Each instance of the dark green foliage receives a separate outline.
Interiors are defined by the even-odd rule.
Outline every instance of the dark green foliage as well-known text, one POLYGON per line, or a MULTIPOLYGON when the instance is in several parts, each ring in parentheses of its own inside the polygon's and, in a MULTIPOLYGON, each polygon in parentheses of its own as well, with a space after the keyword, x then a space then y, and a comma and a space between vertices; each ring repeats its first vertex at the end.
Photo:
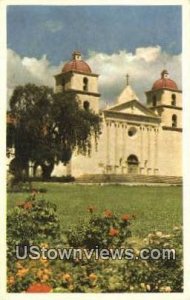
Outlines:
MULTIPOLYGON (((8 234, 7 238, 8 252, 8 292, 25 292, 31 284, 45 284, 51 287, 53 292, 61 293, 65 292, 102 293, 136 293, 140 292, 147 293, 183 292, 182 233, 181 227, 176 227, 170 233, 166 234, 159 231, 152 232, 144 239, 128 238, 130 233, 129 227, 129 223, 130 216, 125 214, 119 217, 110 210, 105 210, 103 214, 93 213, 97 208, 90 206, 87 210, 92 214, 90 218, 77 226, 77 229, 73 226, 69 236, 69 241, 65 240, 65 235, 60 234, 60 229, 59 222, 56 215, 56 207, 45 200, 37 200, 34 193, 29 199, 12 210, 8 216, 8 234), (135 258, 131 260, 124 259, 96 259, 93 254, 90 260, 84 257, 77 259, 71 256, 69 260, 32 260, 28 259, 20 260, 15 260, 15 245, 18 243, 24 246, 33 244, 47 248, 78 247, 84 250, 87 248, 92 248, 96 245, 107 249, 115 248, 133 249, 135 255, 139 256, 140 252, 143 248, 164 250, 164 248, 175 249, 176 253, 176 260, 161 259, 157 260, 150 259, 144 260, 135 258)), ((65 230, 65 223, 62 223, 62 230, 65 230)))
POLYGON ((60 182, 64 183, 73 182, 75 181, 75 178, 73 176, 69 175, 65 176, 64 175, 60 177, 55 176, 51 176, 51 177, 47 179, 43 179, 38 177, 33 177, 29 179, 29 181, 34 182, 60 182))
POLYGON ((14 138, 15 140, 14 131, 15 128, 13 124, 7 124, 7 146, 8 148, 12 148, 14 144, 14 138))
POLYGON ((58 218, 56 205, 43 199, 35 200, 35 194, 28 199, 10 211, 7 216, 7 243, 8 249, 7 251, 8 261, 16 259, 15 254, 15 247, 18 243, 18 245, 28 246, 33 244, 34 242, 41 241, 53 240, 60 237, 60 223, 58 218))
POLYGON ((24 86, 18 86, 15 90, 10 100, 11 115, 16 119, 16 123, 14 127, 14 134, 12 129, 8 128, 7 133, 8 139, 8 144, 13 143, 14 138, 15 154, 16 176, 22 176, 17 172, 28 174, 28 167, 29 161, 33 162, 36 166, 40 165, 42 168, 43 178, 48 179, 53 169, 55 163, 61 162, 65 164, 71 159, 72 154, 75 150, 84 155, 90 154, 91 150, 92 136, 94 136, 96 143, 100 132, 100 117, 91 112, 81 109, 74 93, 61 94, 54 94, 52 90, 44 85, 39 87, 32 84, 28 84, 24 86))
POLYGON ((60 227, 56 210, 56 205, 49 202, 45 200, 41 199, 42 200, 27 200, 23 203, 15 208, 9 213, 8 212, 7 221, 8 235, 15 238, 19 241, 25 241, 23 240, 31 241, 39 239, 46 239, 49 237, 56 238, 59 234, 59 227, 60 227))
POLYGON ((67 233, 68 243, 74 247, 84 247, 88 249, 95 249, 97 246, 99 249, 109 247, 121 247, 124 242, 126 242, 127 238, 131 236, 131 232, 129 228, 130 224, 130 220, 123 220, 118 216, 110 212, 110 215, 106 215, 106 210, 104 216, 92 215, 88 223, 84 224, 80 224, 75 227, 76 228, 72 227, 67 233))

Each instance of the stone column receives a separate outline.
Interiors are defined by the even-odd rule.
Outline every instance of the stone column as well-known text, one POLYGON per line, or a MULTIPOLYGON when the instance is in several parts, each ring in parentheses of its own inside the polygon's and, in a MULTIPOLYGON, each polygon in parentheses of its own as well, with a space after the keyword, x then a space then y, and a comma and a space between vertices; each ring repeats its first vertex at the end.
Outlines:
POLYGON ((154 141, 155 148, 154 157, 154 170, 155 170, 157 169, 158 171, 158 146, 159 148, 158 141, 158 133, 159 135, 158 130, 158 128, 155 128, 154 141))
POLYGON ((148 125, 147 129, 148 141, 148 152, 147 150, 148 157, 147 170, 147 174, 149 174, 149 170, 151 165, 151 158, 150 154, 151 156, 150 150, 151 152, 151 148, 150 141, 151 143, 150 138, 150 128, 148 125))
POLYGON ((125 126, 126 125, 122 124, 122 158, 124 161, 125 157, 125 144, 126 140, 125 133, 125 126))
POLYGON ((126 161, 127 157, 126 156, 127 140, 127 123, 125 123, 121 126, 123 126, 122 131, 122 141, 123 139, 122 144, 122 173, 125 174, 126 174, 126 169, 127 171, 126 161))
MULTIPOLYGON (((110 127, 111 125, 109 121, 107 121, 106 124, 106 166, 110 165, 110 127)), ((107 169, 106 167, 106 171, 107 173, 107 169)))
POLYGON ((119 123, 115 122, 115 130, 114 145, 114 158, 115 172, 117 172, 117 167, 116 167, 118 164, 118 148, 117 150, 118 146, 118 124, 119 123))
POLYGON ((144 170, 143 171, 144 167, 144 144, 143 135, 144 129, 143 131, 144 127, 142 126, 140 126, 140 149, 141 147, 140 156, 140 174, 141 174, 145 173, 143 172, 144 170))

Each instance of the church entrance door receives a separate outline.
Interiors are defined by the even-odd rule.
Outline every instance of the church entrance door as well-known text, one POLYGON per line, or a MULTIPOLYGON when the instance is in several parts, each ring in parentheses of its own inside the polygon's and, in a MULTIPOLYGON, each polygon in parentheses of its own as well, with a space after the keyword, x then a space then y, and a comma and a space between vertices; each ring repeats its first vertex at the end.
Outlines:
POLYGON ((139 163, 138 158, 134 155, 130 155, 127 160, 128 170, 128 174, 138 174, 138 167, 139 163))

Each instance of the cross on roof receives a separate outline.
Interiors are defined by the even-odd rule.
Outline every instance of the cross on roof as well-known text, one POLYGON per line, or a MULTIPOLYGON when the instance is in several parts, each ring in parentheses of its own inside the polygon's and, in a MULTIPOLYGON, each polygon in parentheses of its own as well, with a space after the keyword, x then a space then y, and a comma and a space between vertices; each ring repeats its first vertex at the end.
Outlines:
POLYGON ((127 87, 129 84, 129 74, 126 75, 127 83, 127 87))

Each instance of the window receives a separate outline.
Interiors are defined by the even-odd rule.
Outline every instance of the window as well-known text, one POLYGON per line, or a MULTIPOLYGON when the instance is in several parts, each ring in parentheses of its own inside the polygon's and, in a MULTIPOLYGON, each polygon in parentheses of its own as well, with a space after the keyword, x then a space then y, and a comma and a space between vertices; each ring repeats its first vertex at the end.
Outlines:
POLYGON ((88 101, 84 101, 83 106, 83 108, 87 111, 88 111, 90 107, 90 103, 88 101))
POLYGON ((175 128, 177 127, 177 115, 172 115, 172 127, 175 128))
POLYGON ((157 100, 155 94, 153 97, 153 103, 152 101, 154 107, 155 106, 157 105, 157 100))
POLYGON ((139 163, 138 160, 137 156, 132 154, 133 155, 130 155, 127 159, 127 163, 130 164, 138 164, 139 163))
POLYGON ((86 78, 83 78, 83 89, 84 91, 88 91, 88 78, 84 77, 86 78))
POLYGON ((172 99, 171 104, 172 106, 176 106, 176 95, 174 94, 172 94, 172 99))
POLYGON ((137 133, 137 129, 134 127, 130 127, 128 131, 128 136, 130 137, 134 137, 136 134, 137 133))

